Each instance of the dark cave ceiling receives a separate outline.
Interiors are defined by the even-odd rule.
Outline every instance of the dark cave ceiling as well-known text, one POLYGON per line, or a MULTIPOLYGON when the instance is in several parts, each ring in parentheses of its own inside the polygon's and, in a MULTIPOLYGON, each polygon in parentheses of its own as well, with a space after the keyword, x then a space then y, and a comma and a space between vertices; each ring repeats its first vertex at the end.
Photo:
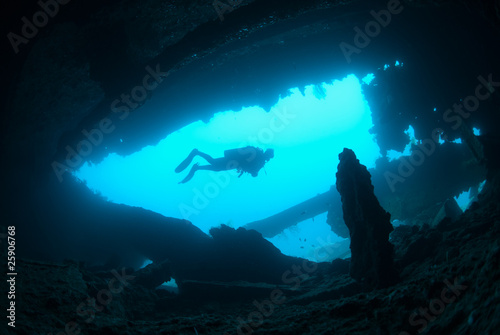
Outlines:
MULTIPOLYGON (((373 18, 369 11, 385 9, 392 1, 241 1, 234 4, 221 21, 211 1, 122 1, 86 2, 75 0, 59 7, 59 13, 15 54, 10 50, 6 78, 10 79, 8 89, 3 91, 5 106, 3 140, 6 151, 20 169, 27 169, 39 176, 51 171, 50 161, 65 159, 68 144, 72 148, 85 137, 82 131, 97 128, 102 120, 109 118, 116 127, 86 159, 98 162, 111 151, 124 155, 156 143, 169 133, 195 120, 208 120, 214 112, 257 104, 269 109, 288 88, 339 78, 351 73, 361 76, 397 59, 406 62, 404 73, 378 71, 379 85, 367 94, 372 108, 375 128, 382 149, 401 149, 405 144, 403 131, 411 121, 419 138, 426 138, 439 122, 440 115, 422 112, 435 107, 444 110, 473 90, 479 76, 498 72, 498 2, 401 1, 401 14, 392 15, 391 22, 358 53, 352 54, 352 62, 347 62, 339 47, 340 42, 352 43, 355 34, 354 27, 362 27, 373 18), (113 106, 124 106, 123 95, 129 94, 154 69, 166 74, 155 89, 146 91, 148 97, 138 104, 133 103, 125 121, 120 119, 121 113, 113 113, 113 106), (385 102, 389 95, 393 102, 389 108, 385 102), (119 98, 120 104, 113 104, 119 98)), ((37 3, 13 9, 9 17, 10 31, 19 32, 22 22, 16 18, 39 10, 37 3)), ((472 120, 486 132, 491 130, 493 113, 487 100, 483 112, 472 120)))

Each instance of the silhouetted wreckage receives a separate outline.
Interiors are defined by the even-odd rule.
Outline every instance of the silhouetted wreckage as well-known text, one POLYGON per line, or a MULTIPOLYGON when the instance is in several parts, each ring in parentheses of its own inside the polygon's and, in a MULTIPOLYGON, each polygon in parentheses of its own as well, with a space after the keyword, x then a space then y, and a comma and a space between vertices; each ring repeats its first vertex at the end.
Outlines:
POLYGON ((360 164, 353 151, 349 149, 345 149, 339 156, 340 161, 337 174, 337 188, 341 196, 344 220, 350 232, 351 244, 351 257, 350 274, 354 279, 362 281, 370 287, 384 287, 394 282, 396 278, 393 262, 393 246, 389 241, 389 235, 393 229, 390 220, 390 214, 382 208, 374 194, 374 188, 371 182, 371 177, 366 167, 360 164))

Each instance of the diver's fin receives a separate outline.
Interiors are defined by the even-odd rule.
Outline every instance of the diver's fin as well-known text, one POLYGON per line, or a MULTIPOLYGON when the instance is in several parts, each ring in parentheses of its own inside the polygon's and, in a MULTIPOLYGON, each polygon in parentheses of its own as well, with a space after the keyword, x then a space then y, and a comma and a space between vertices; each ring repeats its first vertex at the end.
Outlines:
POLYGON ((191 162, 196 154, 198 153, 198 151, 197 149, 193 149, 186 159, 180 163, 178 167, 175 170, 176 173, 179 173, 188 167, 191 162))
POLYGON ((191 169, 189 173, 179 184, 182 184, 187 182, 193 178, 194 174, 198 169, 199 164, 197 162, 191 169))

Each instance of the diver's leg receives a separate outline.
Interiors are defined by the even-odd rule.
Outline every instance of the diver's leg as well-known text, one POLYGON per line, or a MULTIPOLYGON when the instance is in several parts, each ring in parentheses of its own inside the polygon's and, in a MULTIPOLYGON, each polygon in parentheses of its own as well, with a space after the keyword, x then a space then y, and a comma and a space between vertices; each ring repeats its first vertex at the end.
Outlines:
POLYGON ((212 165, 216 165, 218 159, 215 159, 209 155, 198 150, 197 155, 205 159, 208 163, 212 165))
POLYGON ((206 170, 218 172, 226 169, 220 164, 219 163, 218 159, 215 159, 215 165, 207 165, 199 166, 198 165, 197 170, 206 170))
POLYGON ((176 173, 178 173, 184 170, 191 162, 195 156, 199 153, 197 149, 193 149, 186 159, 180 163, 178 167, 175 170, 176 173))
POLYGON ((205 159, 210 165, 200 166, 199 169, 215 171, 221 171, 233 169, 235 168, 234 164, 230 164, 232 163, 225 157, 218 158, 214 158, 207 154, 202 152, 198 151, 197 155, 205 159))
POLYGON ((200 166, 198 163, 194 164, 189 173, 179 184, 184 183, 192 179, 196 171, 201 170, 217 171, 215 172, 226 170, 222 165, 217 163, 217 158, 216 161, 216 165, 206 165, 200 166))

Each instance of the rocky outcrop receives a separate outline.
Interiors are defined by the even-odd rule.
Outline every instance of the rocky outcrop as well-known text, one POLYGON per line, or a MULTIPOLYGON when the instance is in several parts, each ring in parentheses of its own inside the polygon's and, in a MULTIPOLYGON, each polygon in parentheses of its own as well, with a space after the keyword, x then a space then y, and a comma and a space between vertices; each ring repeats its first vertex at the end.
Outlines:
MULTIPOLYGON (((281 334, 406 334, 428 333, 451 334, 492 334, 500 325, 498 318, 485 318, 480 316, 498 313, 499 285, 492 285, 500 276, 500 249, 497 237, 500 233, 500 206, 496 199, 481 197, 475 209, 469 209, 447 230, 441 231, 443 242, 436 244, 429 258, 418 257, 401 272, 401 282, 390 288, 365 292, 345 274, 345 261, 336 261, 326 268, 321 265, 306 278, 302 276, 290 277, 301 282, 292 286, 237 282, 229 283, 190 281, 186 283, 187 295, 174 295, 164 290, 149 289, 138 283, 141 271, 133 272, 119 267, 99 273, 89 272, 76 262, 49 263, 18 259, 20 264, 16 299, 16 334, 115 334, 126 335, 149 334, 202 334, 211 335, 244 333, 281 334), (442 290, 450 300, 441 300, 442 290), (261 315, 266 322, 259 323, 261 315)), ((402 257, 405 253, 405 247, 423 238, 431 242, 437 230, 400 225, 390 237, 400 236, 394 242, 402 257)), ((429 248, 428 243, 420 248, 429 248)))
POLYGON ((284 255, 281 251, 270 242, 263 238, 259 232, 242 228, 235 229, 222 224, 220 228, 211 228, 210 233, 213 238, 213 246, 210 252, 212 256, 208 258, 205 264, 200 264, 200 268, 204 269, 202 274, 198 268, 198 279, 206 275, 205 279, 225 281, 236 281, 241 280, 251 282, 263 282, 277 284, 283 284, 288 270, 302 265, 305 260, 284 255))
POLYGON ((135 283, 142 286, 147 288, 152 289, 156 288, 166 282, 169 282, 171 279, 171 265, 170 261, 166 260, 158 264, 152 263, 141 269, 136 273, 135 283))
POLYGON ((371 177, 366 167, 360 164, 353 151, 346 148, 339 156, 340 161, 337 174, 337 189, 341 196, 344 220, 349 230, 351 241, 351 254, 350 275, 356 280, 365 282, 369 287, 383 287, 389 285, 395 281, 395 272, 393 264, 393 246, 389 241, 389 235, 393 228, 390 222, 390 214, 382 208, 374 194, 374 188, 371 182, 371 177))

